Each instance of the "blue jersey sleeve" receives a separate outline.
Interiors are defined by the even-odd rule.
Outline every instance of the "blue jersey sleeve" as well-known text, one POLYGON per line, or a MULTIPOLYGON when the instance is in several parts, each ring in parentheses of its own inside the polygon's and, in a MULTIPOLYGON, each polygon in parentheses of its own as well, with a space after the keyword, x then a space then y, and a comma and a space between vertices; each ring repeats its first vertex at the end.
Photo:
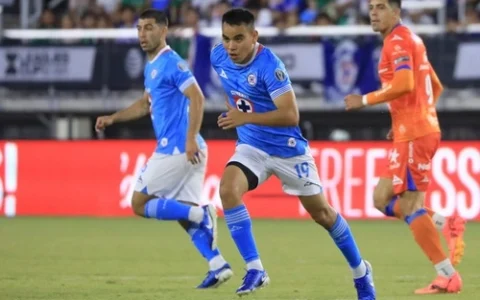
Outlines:
POLYGON ((218 58, 220 54, 223 47, 220 46, 222 45, 221 43, 217 43, 217 44, 213 46, 210 55, 210 59, 211 63, 214 68, 218 66, 219 63, 218 62, 219 59, 218 58))
POLYGON ((184 60, 178 60, 174 61, 175 65, 173 65, 173 61, 169 68, 170 78, 171 82, 183 93, 190 85, 196 82, 196 81, 187 64, 184 60))
POLYGON ((273 55, 269 55, 265 61, 264 60, 265 66, 262 76, 267 90, 270 95, 271 99, 274 100, 292 89, 291 82, 285 67, 282 61, 277 57, 273 55))

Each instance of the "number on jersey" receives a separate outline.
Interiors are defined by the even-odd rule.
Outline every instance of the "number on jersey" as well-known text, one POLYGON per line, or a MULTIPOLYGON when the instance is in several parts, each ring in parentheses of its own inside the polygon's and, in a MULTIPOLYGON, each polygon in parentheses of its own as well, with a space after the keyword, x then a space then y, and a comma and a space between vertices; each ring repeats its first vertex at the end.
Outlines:
POLYGON ((295 167, 297 174, 297 175, 299 179, 304 178, 308 178, 309 176, 309 166, 308 162, 304 162, 302 163, 296 164, 295 167))

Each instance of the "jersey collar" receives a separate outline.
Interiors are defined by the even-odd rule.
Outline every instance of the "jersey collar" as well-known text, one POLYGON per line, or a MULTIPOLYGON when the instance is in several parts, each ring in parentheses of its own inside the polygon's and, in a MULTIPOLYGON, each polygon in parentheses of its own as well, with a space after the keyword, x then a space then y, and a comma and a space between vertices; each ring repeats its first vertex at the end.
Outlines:
POLYGON ((155 61, 164 53, 170 50, 171 50, 170 46, 166 45, 165 47, 161 49, 155 57, 150 61, 149 62, 149 63, 153 63, 155 61))

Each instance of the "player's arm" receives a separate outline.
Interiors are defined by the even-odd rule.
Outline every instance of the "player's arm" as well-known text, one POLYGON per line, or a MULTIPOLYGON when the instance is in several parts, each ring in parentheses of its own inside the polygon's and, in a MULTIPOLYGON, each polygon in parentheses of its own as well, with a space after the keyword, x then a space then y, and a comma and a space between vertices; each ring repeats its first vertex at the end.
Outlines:
POLYGON ((435 103, 437 102, 444 89, 442 84, 436 73, 431 65, 430 66, 430 75, 432 83, 432 90, 433 96, 435 103))
POLYGON ((379 90, 367 94, 363 96, 362 101, 364 105, 374 105, 391 101, 401 97, 413 91, 415 87, 414 75, 413 68, 412 49, 406 40, 397 40, 395 41, 389 41, 390 44, 385 46, 385 51, 389 58, 392 70, 394 71, 394 75, 393 79, 379 90))
POLYGON ((189 69, 187 63, 184 61, 177 61, 170 66, 171 73, 170 74, 170 81, 190 100, 189 113, 189 126, 187 135, 188 139, 195 139, 200 130, 203 118, 204 108, 204 96, 195 78, 189 69))
POLYGON ((149 108, 148 93, 144 92, 143 96, 128 107, 115 113, 111 115, 105 116, 101 116, 97 118, 95 126, 96 131, 99 132, 103 130, 107 127, 115 123, 138 119, 148 114, 149 112, 149 108))
POLYGON ((246 114, 247 121, 246 123, 269 126, 294 126, 298 125, 299 119, 299 113, 294 92, 291 89, 274 99, 274 103, 276 107, 276 110, 264 113, 254 113, 246 114))
POLYGON ((184 95, 190 100, 189 115, 189 126, 187 136, 190 139, 195 139, 199 132, 202 124, 204 111, 204 96, 200 88, 196 82, 193 82, 183 91, 184 95))
POLYGON ((111 115, 113 123, 124 122, 138 119, 147 115, 149 112, 150 105, 148 99, 148 93, 144 92, 143 96, 131 105, 130 106, 111 115))

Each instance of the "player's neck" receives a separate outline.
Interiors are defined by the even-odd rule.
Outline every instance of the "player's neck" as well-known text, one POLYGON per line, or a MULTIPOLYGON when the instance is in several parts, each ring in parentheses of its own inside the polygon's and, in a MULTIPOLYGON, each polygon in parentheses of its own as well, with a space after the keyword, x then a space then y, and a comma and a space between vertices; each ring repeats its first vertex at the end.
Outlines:
POLYGON ((384 32, 382 32, 382 36, 384 40, 394 29, 402 24, 400 20, 397 22, 396 22, 384 32))
POLYGON ((152 51, 147 53, 148 60, 150 61, 154 59, 158 54, 163 49, 167 46, 166 41, 162 41, 156 49, 152 51))
POLYGON ((249 64, 253 59, 253 57, 257 54, 258 48, 258 44, 255 44, 252 50, 242 63, 237 63, 237 65, 241 66, 245 66, 249 64))

